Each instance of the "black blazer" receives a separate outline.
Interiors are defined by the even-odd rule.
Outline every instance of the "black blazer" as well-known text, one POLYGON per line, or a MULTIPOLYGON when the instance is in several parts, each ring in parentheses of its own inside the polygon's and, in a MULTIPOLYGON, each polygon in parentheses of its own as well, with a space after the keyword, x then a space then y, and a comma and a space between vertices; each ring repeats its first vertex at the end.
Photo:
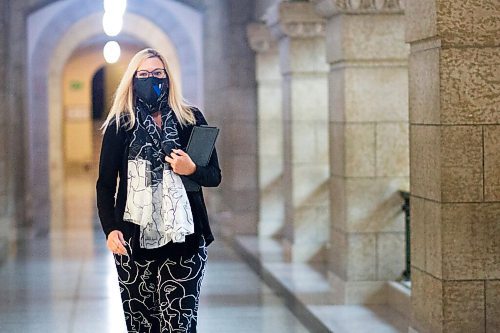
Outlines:
MULTIPOLYGON (((180 255, 187 255, 193 253, 197 250, 203 236, 208 246, 214 239, 210 226, 202 190, 198 191, 187 192, 193 215, 195 233, 187 236, 185 243, 175 243, 171 242, 157 249, 144 249, 139 247, 139 226, 133 223, 124 221, 123 217, 126 204, 127 186, 127 172, 129 141, 130 131, 121 126, 117 129, 115 121, 112 121, 104 132, 100 157, 99 174, 96 186, 98 215, 106 238, 112 230, 121 230, 130 246, 129 255, 135 259, 154 259, 165 258, 180 255)), ((207 166, 196 166, 196 171, 188 177, 204 187, 215 187, 219 185, 222 178, 216 150, 215 149, 207 166)), ((179 140, 182 148, 185 152, 194 125, 182 126, 178 125, 179 140)), ((208 125, 200 110, 192 108, 196 119, 196 125, 208 125)))

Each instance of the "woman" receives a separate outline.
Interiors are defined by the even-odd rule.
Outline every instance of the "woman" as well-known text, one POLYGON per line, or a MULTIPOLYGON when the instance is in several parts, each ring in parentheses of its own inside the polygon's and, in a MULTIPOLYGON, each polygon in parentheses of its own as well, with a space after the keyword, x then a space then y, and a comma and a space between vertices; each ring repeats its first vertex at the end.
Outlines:
POLYGON ((98 212, 109 250, 114 254, 126 323, 129 332, 196 332, 197 315, 199 295, 207 258, 206 248, 214 239, 211 232, 202 191, 185 191, 181 175, 189 178, 202 186, 217 187, 221 181, 221 174, 215 149, 207 166, 196 165, 185 151, 193 126, 208 124, 198 108, 187 105, 183 100, 178 83, 172 76, 165 58, 153 49, 146 49, 137 53, 132 59, 117 89, 111 110, 103 126, 104 131, 96 189, 98 212))

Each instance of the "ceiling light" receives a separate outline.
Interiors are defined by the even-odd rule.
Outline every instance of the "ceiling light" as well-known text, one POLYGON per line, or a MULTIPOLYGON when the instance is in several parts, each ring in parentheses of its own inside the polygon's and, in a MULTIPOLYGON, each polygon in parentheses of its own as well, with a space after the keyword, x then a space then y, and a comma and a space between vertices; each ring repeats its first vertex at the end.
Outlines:
POLYGON ((103 52, 104 57, 107 63, 112 64, 117 62, 120 57, 121 51, 120 45, 115 41, 108 41, 104 47, 103 52))
POLYGON ((121 15, 112 14, 106 12, 103 17, 103 27, 104 31, 108 36, 112 36, 112 37, 117 35, 121 32, 123 25, 123 19, 121 15))
POLYGON ((105 12, 110 13, 122 15, 124 14, 127 6, 127 1, 125 0, 104 0, 104 8, 105 12))

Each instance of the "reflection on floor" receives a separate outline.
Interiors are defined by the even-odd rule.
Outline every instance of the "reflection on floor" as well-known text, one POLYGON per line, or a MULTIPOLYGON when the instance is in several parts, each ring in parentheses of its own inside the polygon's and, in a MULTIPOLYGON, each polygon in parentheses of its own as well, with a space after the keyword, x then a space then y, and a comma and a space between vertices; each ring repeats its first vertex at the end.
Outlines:
MULTIPOLYGON (((103 235, 95 215, 94 192, 94 175, 77 173, 68 177, 66 188, 66 218, 55 226, 49 237, 19 242, 16 256, 9 259, 0 269, 0 332, 45 333, 125 332, 125 328, 112 256, 105 248, 103 235)), ((288 310, 281 299, 275 295, 220 238, 209 247, 209 261, 202 291, 199 318, 199 332, 241 332, 308 332, 288 310)))
POLYGON ((335 304, 331 294, 331 285, 328 280, 326 266, 318 264, 285 261, 282 246, 277 240, 259 238, 255 236, 236 236, 236 242, 237 250, 252 266, 274 290, 278 290, 286 298, 286 304, 291 304, 294 311, 313 332, 358 333, 407 333, 409 324, 405 315, 410 312, 410 293, 406 288, 395 281, 387 284, 387 304, 373 305, 351 304, 335 304))

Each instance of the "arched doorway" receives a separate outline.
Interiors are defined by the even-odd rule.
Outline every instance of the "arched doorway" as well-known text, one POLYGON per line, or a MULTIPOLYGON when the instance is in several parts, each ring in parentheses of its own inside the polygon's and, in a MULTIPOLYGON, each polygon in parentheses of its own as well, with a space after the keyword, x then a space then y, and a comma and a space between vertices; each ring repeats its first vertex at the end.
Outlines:
POLYGON ((105 86, 105 67, 100 67, 94 75, 92 79, 92 120, 95 121, 102 119, 105 113, 104 107, 105 107, 104 99, 106 95, 105 86))

